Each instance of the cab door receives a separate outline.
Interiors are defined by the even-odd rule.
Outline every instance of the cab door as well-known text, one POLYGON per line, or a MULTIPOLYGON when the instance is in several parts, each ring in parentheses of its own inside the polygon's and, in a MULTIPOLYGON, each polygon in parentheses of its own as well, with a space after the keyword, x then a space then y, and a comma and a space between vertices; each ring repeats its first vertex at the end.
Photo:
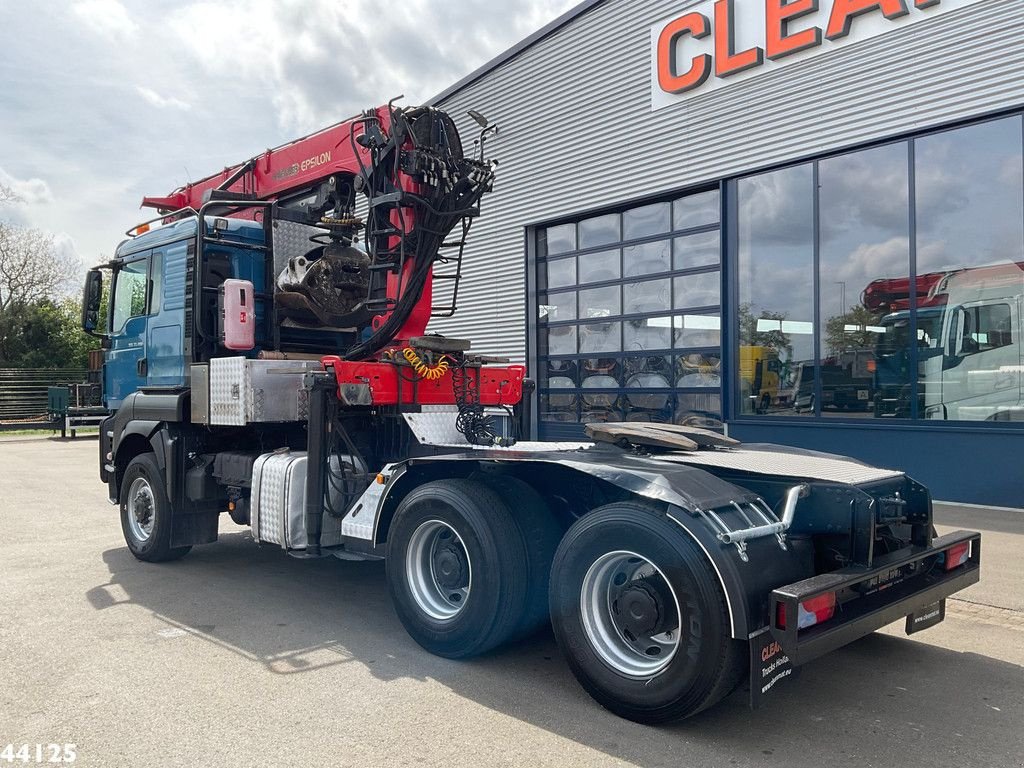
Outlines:
POLYGON ((117 409, 127 395, 145 385, 147 378, 146 344, 147 340, 147 321, 149 294, 149 270, 150 252, 130 256, 117 267, 114 274, 109 310, 110 324, 109 348, 104 369, 104 390, 109 409, 117 409))

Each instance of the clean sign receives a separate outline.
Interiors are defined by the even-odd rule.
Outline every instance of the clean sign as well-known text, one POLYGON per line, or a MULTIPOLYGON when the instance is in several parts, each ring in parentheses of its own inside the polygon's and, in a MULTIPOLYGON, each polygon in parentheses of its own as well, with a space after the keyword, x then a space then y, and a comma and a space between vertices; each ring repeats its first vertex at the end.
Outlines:
POLYGON ((682 10, 679 15, 651 27, 652 110, 657 110, 805 59, 986 0, 705 0, 682 10))

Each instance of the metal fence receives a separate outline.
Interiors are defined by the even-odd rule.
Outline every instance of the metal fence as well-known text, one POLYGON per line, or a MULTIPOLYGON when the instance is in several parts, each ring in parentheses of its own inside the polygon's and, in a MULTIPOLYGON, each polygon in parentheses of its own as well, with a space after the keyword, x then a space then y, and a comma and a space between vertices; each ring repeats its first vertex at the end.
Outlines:
POLYGON ((87 373, 86 369, 6 369, 0 368, 0 423, 13 422, 47 421, 48 401, 48 387, 63 384, 77 383, 86 381, 87 373))

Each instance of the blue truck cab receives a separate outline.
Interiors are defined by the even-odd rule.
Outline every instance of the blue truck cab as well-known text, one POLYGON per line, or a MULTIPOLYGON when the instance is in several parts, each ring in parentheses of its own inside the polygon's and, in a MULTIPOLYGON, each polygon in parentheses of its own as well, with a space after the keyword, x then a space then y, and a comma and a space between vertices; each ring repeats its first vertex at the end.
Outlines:
MULTIPOLYGON (((186 386, 188 366, 195 358, 193 306, 206 315, 198 327, 216 329, 216 285, 231 277, 252 281, 257 296, 266 290, 267 274, 264 227, 256 221, 205 216, 205 242, 198 295, 194 292, 198 217, 192 216, 122 241, 109 265, 111 277, 103 384, 105 406, 116 411, 127 396, 142 388, 173 388, 186 386)), ((264 328, 262 302, 257 300, 257 329, 264 328)), ((257 331, 257 345, 263 340, 257 331)))

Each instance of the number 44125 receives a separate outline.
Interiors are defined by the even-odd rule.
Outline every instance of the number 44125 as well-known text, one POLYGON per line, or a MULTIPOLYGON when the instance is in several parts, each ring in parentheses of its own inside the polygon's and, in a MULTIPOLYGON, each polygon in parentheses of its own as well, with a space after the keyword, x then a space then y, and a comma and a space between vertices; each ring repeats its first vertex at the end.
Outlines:
POLYGON ((73 763, 77 757, 75 744, 22 744, 18 745, 7 743, 0 752, 0 762, 9 764, 18 763, 73 763))

